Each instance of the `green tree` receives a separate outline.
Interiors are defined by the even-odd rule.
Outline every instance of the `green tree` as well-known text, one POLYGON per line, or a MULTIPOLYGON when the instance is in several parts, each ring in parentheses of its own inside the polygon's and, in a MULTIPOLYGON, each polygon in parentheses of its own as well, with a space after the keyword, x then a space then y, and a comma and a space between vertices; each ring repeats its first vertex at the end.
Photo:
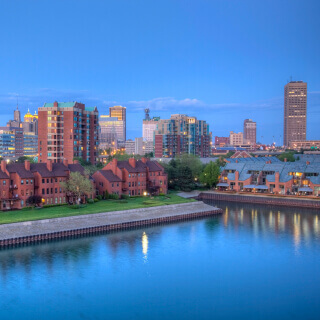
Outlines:
POLYGON ((73 199, 78 205, 80 202, 80 200, 82 196, 88 195, 92 194, 93 190, 93 187, 91 181, 80 173, 81 172, 71 172, 69 178, 66 182, 61 182, 60 184, 62 188, 66 191, 67 195, 73 199))
POLYGON ((220 172, 220 168, 217 162, 214 162, 210 161, 210 163, 206 165, 206 166, 203 172, 200 177, 200 182, 210 187, 210 188, 214 186, 218 183, 219 179, 220 172))
POLYGON ((30 162, 30 163, 34 163, 34 159, 31 157, 26 156, 22 156, 18 158, 17 161, 19 163, 23 163, 27 160, 31 161, 30 162))
POLYGON ((180 165, 189 167, 191 170, 193 179, 195 178, 199 178, 200 175, 203 170, 203 166, 204 167, 201 161, 197 156, 190 154, 182 154, 178 159, 179 162, 180 160, 180 165))
POLYGON ((42 197, 38 195, 32 195, 31 197, 30 195, 26 201, 26 204, 31 206, 35 207, 40 205, 42 201, 42 197))
POLYGON ((286 152, 285 152, 279 155, 278 158, 280 161, 284 161, 284 159, 287 159, 288 162, 294 162, 295 160, 294 154, 295 154, 294 152, 290 151, 286 152))
POLYGON ((176 184, 179 189, 183 191, 191 191, 194 187, 194 181, 192 176, 192 172, 190 168, 188 166, 184 165, 180 165, 177 171, 176 184))

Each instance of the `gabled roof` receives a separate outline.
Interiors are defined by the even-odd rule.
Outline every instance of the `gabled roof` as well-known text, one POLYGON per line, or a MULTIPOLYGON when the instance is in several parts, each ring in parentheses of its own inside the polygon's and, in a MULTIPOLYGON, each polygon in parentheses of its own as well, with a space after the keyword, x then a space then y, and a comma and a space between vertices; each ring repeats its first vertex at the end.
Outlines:
POLYGON ((30 165, 30 168, 32 172, 37 172, 39 173, 41 177, 46 177, 44 178, 51 177, 64 177, 68 176, 68 172, 69 170, 64 164, 60 163, 53 163, 52 166, 52 171, 49 171, 46 163, 35 163, 30 165))
POLYGON ((78 164, 68 164, 68 169, 69 167, 70 172, 79 172, 83 175, 85 174, 85 170, 83 166, 82 165, 77 163, 78 164))
POLYGON ((11 163, 13 164, 8 164, 6 167, 8 171, 8 172, 12 173, 16 173, 22 178, 32 178, 34 177, 31 171, 29 171, 25 169, 25 165, 22 163, 11 163))
POLYGON ((129 172, 132 173, 145 172, 146 169, 146 165, 140 160, 136 162, 136 166, 135 168, 130 165, 129 162, 130 161, 118 161, 117 166, 117 167, 121 169, 125 169, 129 172))
POLYGON ((122 181, 119 177, 114 174, 113 173, 111 170, 99 170, 98 172, 110 182, 120 182, 122 181))
POLYGON ((9 177, 4 171, 3 173, 0 169, 0 179, 9 179, 9 177))
POLYGON ((147 160, 146 164, 149 169, 149 171, 153 172, 158 171, 162 171, 163 169, 163 168, 157 161, 153 161, 147 160))
POLYGON ((49 171, 47 168, 47 167, 46 163, 32 163, 34 164, 30 164, 30 170, 33 172, 37 172, 39 173, 41 177, 54 177, 55 175, 53 171, 49 171))

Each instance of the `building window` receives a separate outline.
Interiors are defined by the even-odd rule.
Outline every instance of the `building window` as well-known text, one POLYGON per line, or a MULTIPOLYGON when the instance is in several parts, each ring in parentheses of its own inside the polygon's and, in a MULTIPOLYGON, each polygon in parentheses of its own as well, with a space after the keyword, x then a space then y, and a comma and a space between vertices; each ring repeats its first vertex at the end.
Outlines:
POLYGON ((55 193, 59 192, 58 191, 57 187, 56 189, 55 187, 55 193))
POLYGON ((24 196, 24 190, 21 190, 21 195, 24 196))
POLYGON ((6 180, 3 180, 3 185, 6 185, 6 180))
POLYGON ((33 180, 30 180, 30 184, 33 184, 33 180))
POLYGON ((42 192, 43 196, 45 193, 45 189, 43 187, 42 192))
POLYGON ((49 183, 49 179, 47 177, 47 183, 49 183))
POLYGON ((28 185, 29 184, 29 180, 26 180, 26 184, 28 185))
POLYGON ((44 184, 45 183, 45 179, 42 179, 42 183, 44 184))
POLYGON ((55 204, 59 203, 58 202, 58 198, 55 198, 55 204))
POLYGON ((23 208, 24 204, 24 200, 21 200, 21 205, 23 208))
POLYGON ((21 180, 21 185, 25 184, 24 183, 24 180, 21 180))

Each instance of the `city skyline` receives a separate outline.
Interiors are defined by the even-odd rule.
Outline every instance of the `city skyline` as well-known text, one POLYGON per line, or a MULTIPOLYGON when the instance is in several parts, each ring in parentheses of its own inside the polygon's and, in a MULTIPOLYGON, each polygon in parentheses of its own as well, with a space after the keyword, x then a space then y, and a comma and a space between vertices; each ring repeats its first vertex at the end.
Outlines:
POLYGON ((19 3, 19 11, 16 1, 2 2, 1 20, 4 48, 0 53, 0 59, 5 62, 0 67, 0 114, 6 123, 10 118, 12 109, 16 107, 17 99, 22 112, 30 108, 32 113, 46 102, 59 101, 79 101, 89 106, 97 106, 102 115, 112 105, 121 105, 127 107, 127 129, 128 139, 140 136, 141 128, 136 126, 143 118, 143 108, 151 108, 151 116, 169 117, 171 113, 184 113, 207 120, 211 127, 213 136, 226 136, 230 130, 241 132, 243 118, 253 118, 257 123, 257 141, 282 144, 283 138, 283 87, 290 79, 308 82, 308 139, 317 139, 317 124, 320 118, 320 79, 316 71, 320 69, 318 57, 320 46, 316 33, 317 15, 320 5, 317 1, 309 1, 301 8, 300 2, 291 0, 289 8, 285 2, 271 1, 267 5, 253 1, 227 1, 198 2, 186 1, 164 1, 159 5, 138 0, 134 5, 128 1, 115 2, 92 2, 89 7, 85 1, 78 1, 76 7, 72 1, 57 1, 53 7, 46 3, 19 3), (70 20, 70 16, 86 16, 85 22, 73 24, 70 20), (57 19, 65 22, 60 24, 53 23, 57 19))

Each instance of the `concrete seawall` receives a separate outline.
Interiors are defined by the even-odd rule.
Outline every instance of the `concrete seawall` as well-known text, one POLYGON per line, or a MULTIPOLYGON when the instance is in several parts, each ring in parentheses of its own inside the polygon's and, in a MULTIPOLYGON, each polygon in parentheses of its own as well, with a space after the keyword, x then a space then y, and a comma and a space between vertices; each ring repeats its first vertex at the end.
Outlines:
POLYGON ((268 196, 248 195, 231 194, 227 194, 212 192, 201 192, 196 198, 199 200, 217 200, 234 202, 251 203, 267 205, 272 205, 292 207, 311 208, 316 209, 320 209, 320 200, 314 200, 291 198, 285 198, 268 196))
POLYGON ((90 234, 94 234, 137 227, 174 222, 176 221, 189 220, 222 213, 221 209, 213 207, 202 202, 192 202, 188 203, 128 210, 102 213, 60 218, 48 219, 0 225, 0 248, 22 244, 72 237, 77 237, 90 234))

